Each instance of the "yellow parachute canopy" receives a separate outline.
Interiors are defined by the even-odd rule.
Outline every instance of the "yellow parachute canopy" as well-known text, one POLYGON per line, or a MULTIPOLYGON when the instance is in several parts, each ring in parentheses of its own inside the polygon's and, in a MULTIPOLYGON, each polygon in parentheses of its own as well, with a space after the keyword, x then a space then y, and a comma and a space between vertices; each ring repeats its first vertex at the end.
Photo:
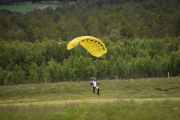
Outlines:
POLYGON ((104 43, 99 39, 95 37, 91 36, 79 36, 81 37, 77 37, 70 41, 67 46, 67 49, 70 50, 73 48, 77 47, 79 45, 81 46, 88 51, 91 55, 96 57, 100 57, 107 53, 107 48, 106 48, 104 43))

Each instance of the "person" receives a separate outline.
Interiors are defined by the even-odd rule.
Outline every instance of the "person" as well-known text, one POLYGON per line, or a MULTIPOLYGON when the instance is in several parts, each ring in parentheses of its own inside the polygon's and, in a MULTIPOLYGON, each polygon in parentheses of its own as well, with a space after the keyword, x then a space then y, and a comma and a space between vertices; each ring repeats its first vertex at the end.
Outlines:
POLYGON ((95 77, 92 77, 91 80, 91 84, 93 93, 95 94, 96 93, 98 95, 100 95, 100 89, 97 85, 97 82, 95 77), (97 89, 97 93, 96 91, 97 89))
POLYGON ((100 93, 100 89, 97 85, 96 90, 97 88, 97 94, 99 97, 100 93))

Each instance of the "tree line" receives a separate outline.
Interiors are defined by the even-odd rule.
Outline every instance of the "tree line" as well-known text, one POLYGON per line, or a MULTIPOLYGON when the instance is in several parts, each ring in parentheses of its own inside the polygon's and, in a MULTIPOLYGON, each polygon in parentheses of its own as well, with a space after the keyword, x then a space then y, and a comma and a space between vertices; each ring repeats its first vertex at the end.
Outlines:
POLYGON ((114 42, 108 39, 104 39, 108 49, 108 54, 100 59, 94 58, 88 54, 85 50, 80 47, 78 47, 70 51, 66 50, 67 41, 54 41, 50 40, 38 42, 31 43, 27 42, 14 41, 10 43, 6 41, 0 41, 0 85, 10 84, 29 83, 57 82, 61 81, 84 80, 89 80, 90 76, 95 76, 99 79, 137 78, 142 77, 166 77, 170 72, 170 76, 175 76, 179 75, 180 71, 180 38, 167 38, 165 39, 126 39, 122 41, 114 42))
POLYGON ((43 10, 35 10, 26 14, 15 13, 7 11, 0 11, 0 39, 5 40, 12 41, 17 40, 24 41, 28 41, 32 42, 47 39, 60 40, 58 39, 65 40, 70 39, 76 36, 83 35, 87 34, 102 37, 109 37, 113 39, 126 38, 153 38, 174 37, 178 37, 180 33, 180 4, 175 0, 170 1, 172 2, 160 2, 161 0, 154 2, 151 0, 149 2, 142 0, 142 2, 138 2, 138 0, 129 0, 129 2, 125 2, 120 4, 115 5, 107 4, 110 6, 99 7, 101 6, 88 7, 86 2, 82 2, 77 6, 68 6, 64 5, 55 9, 48 8, 43 10))

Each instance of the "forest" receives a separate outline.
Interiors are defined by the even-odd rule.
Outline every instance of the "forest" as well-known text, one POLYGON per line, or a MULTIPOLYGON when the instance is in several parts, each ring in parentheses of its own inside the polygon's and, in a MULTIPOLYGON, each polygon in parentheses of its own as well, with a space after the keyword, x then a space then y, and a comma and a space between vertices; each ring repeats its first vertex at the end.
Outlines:
MULTIPOLYGON (((0 85, 18 84, 27 83, 40 83, 66 81, 70 81, 89 80, 90 77, 94 76, 100 79, 122 79, 133 78, 156 77, 167 77, 169 72, 170 76, 180 76, 180 0, 95 0, 59 0, 59 2, 55 1, 60 5, 55 10, 50 7, 45 9, 34 9, 33 11, 25 13, 14 12, 6 10, 0 10, 0 85), (103 40, 107 47, 108 51, 106 55, 99 59, 93 57, 80 47, 74 49, 69 51, 65 48, 68 42, 76 36, 89 35, 97 37, 103 40)), ((30 0, 35 4, 42 2, 49 2, 44 0, 30 0)), ((12 0, 6 4, 11 4, 15 2, 23 2, 20 0, 12 0)), ((0 4, 5 4, 2 0, 0 4)))

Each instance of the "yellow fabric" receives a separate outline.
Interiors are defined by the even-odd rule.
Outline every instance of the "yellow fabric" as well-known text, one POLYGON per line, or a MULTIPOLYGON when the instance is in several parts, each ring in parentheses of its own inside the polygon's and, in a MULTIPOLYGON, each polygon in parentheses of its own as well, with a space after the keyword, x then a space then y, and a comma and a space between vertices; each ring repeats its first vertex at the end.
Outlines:
POLYGON ((79 45, 80 40, 78 39, 74 39, 68 43, 67 48, 69 50, 79 45))
POLYGON ((99 39, 92 36, 82 36, 78 37, 73 39, 73 40, 68 43, 67 48, 69 50, 79 45, 79 44, 85 49, 93 56, 98 57, 100 57, 107 53, 107 48, 106 48, 104 43, 99 39))

